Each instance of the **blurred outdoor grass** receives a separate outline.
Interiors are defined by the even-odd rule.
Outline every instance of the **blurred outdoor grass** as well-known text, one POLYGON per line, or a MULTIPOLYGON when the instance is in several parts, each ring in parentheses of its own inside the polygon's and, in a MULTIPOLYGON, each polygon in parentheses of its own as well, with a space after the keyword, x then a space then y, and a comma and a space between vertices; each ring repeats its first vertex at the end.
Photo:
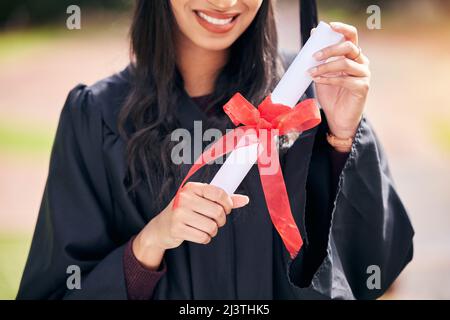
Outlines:
POLYGON ((20 122, 8 121, 8 122, 2 119, 0 122, 0 154, 7 154, 20 157, 21 156, 34 156, 40 154, 48 155, 51 150, 54 137, 54 131, 37 125, 20 122))
POLYGON ((26 260, 32 236, 31 234, 11 233, 0 233, 0 300, 5 299, 15 299, 23 270, 26 260))
POLYGON ((37 28, 13 31, 0 33, 0 59, 4 59, 14 55, 14 56, 19 55, 33 49, 48 45, 49 42, 56 41, 64 34, 64 30, 61 29, 54 26, 46 26, 37 28))
MULTIPOLYGON (((32 160, 40 156, 46 156, 50 153, 54 138, 54 134, 53 130, 33 125, 17 122, 6 122, 3 118, 0 122, 0 157, 6 155, 18 159, 22 159, 26 158, 32 160)), ((10 231, 0 230, 0 300, 15 299, 31 241, 32 233, 19 232, 12 230, 10 231)))

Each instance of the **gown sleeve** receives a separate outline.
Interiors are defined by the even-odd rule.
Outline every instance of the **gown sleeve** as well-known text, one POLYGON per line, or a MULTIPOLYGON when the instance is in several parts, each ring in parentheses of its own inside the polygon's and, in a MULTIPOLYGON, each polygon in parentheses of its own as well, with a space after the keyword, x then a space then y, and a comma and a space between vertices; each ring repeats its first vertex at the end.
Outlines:
POLYGON ((162 276, 166 273, 167 270, 164 259, 162 262, 158 270, 151 270, 141 264, 135 256, 132 249, 132 244, 135 237, 133 237, 128 243, 125 248, 123 261, 124 265, 124 271, 127 289, 128 300, 149 300, 152 298, 154 290, 162 276))
POLYGON ((331 182, 329 148, 325 136, 328 129, 324 120, 316 136, 307 180, 306 225, 308 245, 289 266, 289 278, 298 288, 311 290, 325 297, 333 299, 374 299, 379 297, 385 292, 411 259, 413 254, 413 239, 414 232, 407 213, 395 188, 385 154, 368 120, 364 117, 360 124, 350 153, 337 182, 337 187, 331 182))
POLYGON ((22 299, 127 299, 123 262, 124 249, 127 239, 122 242, 115 231, 111 201, 105 168, 102 160, 102 116, 91 90, 80 84, 71 91, 62 110, 52 151, 48 176, 29 255, 22 278, 17 298, 22 299), (73 265, 81 271, 81 289, 68 289, 67 282, 74 279, 69 277, 75 274, 73 265))

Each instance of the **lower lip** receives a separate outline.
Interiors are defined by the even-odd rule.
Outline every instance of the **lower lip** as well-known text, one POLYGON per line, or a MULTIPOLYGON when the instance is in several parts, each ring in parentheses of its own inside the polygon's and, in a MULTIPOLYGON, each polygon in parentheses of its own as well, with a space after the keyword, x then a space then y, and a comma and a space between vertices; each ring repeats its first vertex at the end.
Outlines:
POLYGON ((197 20, 199 23, 201 25, 207 30, 211 32, 218 33, 225 33, 229 31, 233 28, 236 23, 238 16, 234 17, 232 21, 224 25, 217 25, 210 23, 202 18, 195 12, 194 13, 195 17, 196 15, 197 20))

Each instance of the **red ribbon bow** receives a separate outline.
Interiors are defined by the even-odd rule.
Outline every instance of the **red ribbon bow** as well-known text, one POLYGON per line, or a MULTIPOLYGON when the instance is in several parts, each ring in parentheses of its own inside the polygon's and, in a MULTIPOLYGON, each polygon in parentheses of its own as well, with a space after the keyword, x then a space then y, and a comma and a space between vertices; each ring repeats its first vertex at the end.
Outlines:
POLYGON ((273 223, 291 257, 295 257, 301 248, 303 241, 291 211, 287 192, 281 169, 276 143, 273 139, 274 135, 282 135, 292 132, 302 132, 318 125, 321 121, 320 111, 316 104, 314 99, 307 99, 298 104, 293 108, 280 104, 272 103, 270 95, 256 108, 241 95, 237 92, 223 107, 226 113, 235 125, 244 124, 229 132, 218 140, 199 157, 190 169, 177 192, 173 205, 175 209, 178 205, 178 195, 187 180, 198 170, 209 162, 238 148, 258 143, 258 158, 257 163, 260 175, 263 191, 270 216, 273 223), (258 139, 248 139, 243 143, 245 137, 250 137, 256 133, 258 139), (266 164, 260 151, 264 151, 268 160, 266 164), (261 133, 264 129, 270 133, 262 138, 261 133), (271 168, 270 173, 263 171, 269 167, 271 168))

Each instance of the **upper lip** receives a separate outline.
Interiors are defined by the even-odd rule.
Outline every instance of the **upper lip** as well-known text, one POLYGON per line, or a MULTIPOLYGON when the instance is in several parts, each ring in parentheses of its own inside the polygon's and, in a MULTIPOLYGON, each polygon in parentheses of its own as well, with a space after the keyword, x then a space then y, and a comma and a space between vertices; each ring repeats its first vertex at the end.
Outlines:
POLYGON ((224 19, 233 18, 238 15, 240 14, 238 13, 223 13, 215 11, 203 10, 195 10, 193 11, 200 12, 201 12, 213 18, 220 19, 224 19))

